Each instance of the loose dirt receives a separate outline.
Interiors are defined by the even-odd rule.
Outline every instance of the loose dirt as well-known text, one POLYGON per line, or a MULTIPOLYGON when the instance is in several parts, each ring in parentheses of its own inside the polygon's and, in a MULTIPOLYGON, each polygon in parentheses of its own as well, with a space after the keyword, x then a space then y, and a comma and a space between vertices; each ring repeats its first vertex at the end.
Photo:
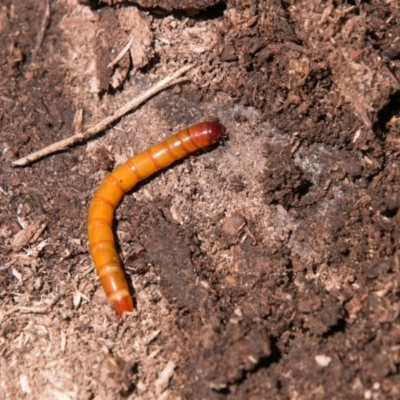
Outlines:
POLYGON ((3 0, 0 10, 0 206, 2 223, 0 227, 0 399, 400 399, 400 137, 400 9, 397 1, 286 1, 225 0, 51 1, 46 14, 46 1, 3 0), (130 157, 185 126, 216 117, 228 128, 228 141, 190 157, 148 179, 126 195, 116 211, 114 228, 119 253, 131 287, 137 311, 122 321, 114 315, 99 284, 88 252, 85 219, 92 194, 106 174, 130 157), (195 64, 185 81, 160 94, 115 123, 93 139, 41 159, 25 167, 13 168, 11 162, 93 125, 162 78, 187 63, 195 64), (132 44, 118 61, 113 61, 131 39, 132 44), (83 123, 76 117, 82 110, 83 123))

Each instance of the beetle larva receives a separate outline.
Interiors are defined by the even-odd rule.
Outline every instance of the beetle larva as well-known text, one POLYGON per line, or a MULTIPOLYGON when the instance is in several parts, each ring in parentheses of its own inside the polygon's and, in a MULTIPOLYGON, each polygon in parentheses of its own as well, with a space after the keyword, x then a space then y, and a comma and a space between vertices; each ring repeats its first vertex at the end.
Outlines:
POLYGON ((226 134, 225 127, 218 122, 203 122, 180 131, 131 158, 105 178, 95 193, 89 206, 88 221, 88 236, 90 252, 103 288, 117 315, 122 316, 124 312, 133 311, 133 303, 115 246, 112 228, 112 224, 114 211, 124 194, 130 190, 136 183, 148 177, 156 171, 166 167, 175 161, 197 150, 208 146, 216 142, 226 134))

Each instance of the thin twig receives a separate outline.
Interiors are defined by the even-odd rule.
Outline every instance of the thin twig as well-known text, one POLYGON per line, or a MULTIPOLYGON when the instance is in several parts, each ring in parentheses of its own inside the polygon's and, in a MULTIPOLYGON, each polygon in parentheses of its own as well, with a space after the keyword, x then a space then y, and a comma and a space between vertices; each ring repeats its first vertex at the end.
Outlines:
POLYGON ((15 306, 11 308, 11 309, 4 313, 4 316, 7 316, 19 311, 19 312, 24 313, 28 313, 41 314, 45 313, 53 306, 58 302, 63 295, 63 293, 59 293, 61 294, 56 295, 49 303, 43 306, 37 307, 15 306))
POLYGON ((40 29, 37 36, 34 49, 33 48, 31 62, 34 62, 36 58, 38 51, 42 45, 45 34, 46 29, 49 21, 50 15, 50 7, 49 0, 44 0, 45 5, 45 9, 44 16, 43 16, 41 24, 40 29))
POLYGON ((125 54, 130 48, 132 44, 134 39, 132 35, 130 39, 128 42, 118 55, 107 65, 107 68, 111 68, 121 60, 125 54))
POLYGON ((175 72, 159 81, 146 91, 129 101, 121 107, 112 115, 104 119, 95 125, 82 132, 48 146, 40 150, 12 162, 12 166, 23 166, 33 162, 43 157, 53 153, 67 148, 73 144, 87 140, 102 131, 108 126, 130 111, 136 108, 145 101, 153 96, 157 93, 174 84, 181 82, 183 78, 179 79, 179 78, 193 67, 193 65, 188 65, 179 69, 175 72))

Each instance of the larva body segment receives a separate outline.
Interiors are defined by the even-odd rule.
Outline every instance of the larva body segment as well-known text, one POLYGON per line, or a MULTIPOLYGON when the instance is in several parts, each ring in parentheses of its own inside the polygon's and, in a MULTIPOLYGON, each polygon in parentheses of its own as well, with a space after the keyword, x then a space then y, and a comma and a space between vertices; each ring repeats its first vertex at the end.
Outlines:
POLYGON ((190 153, 216 142, 226 134, 225 127, 218 122, 203 122, 185 129, 158 143, 133 157, 120 166, 105 178, 95 193, 89 206, 88 219, 88 237, 90 252, 103 288, 117 315, 122 316, 124 312, 133 311, 133 304, 115 247, 112 226, 113 214, 123 195, 128 191, 138 182, 148 177, 158 170, 167 166, 190 153))

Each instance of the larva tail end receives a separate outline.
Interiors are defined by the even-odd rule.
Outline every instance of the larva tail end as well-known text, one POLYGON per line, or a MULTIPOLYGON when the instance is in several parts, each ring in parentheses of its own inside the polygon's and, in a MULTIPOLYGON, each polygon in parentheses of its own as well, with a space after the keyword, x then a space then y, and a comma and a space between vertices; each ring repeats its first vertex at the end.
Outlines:
POLYGON ((208 135, 210 143, 211 144, 216 142, 227 135, 226 130, 226 128, 221 124, 217 122, 208 122, 207 125, 208 131, 208 135))
POLYGON ((132 298, 129 296, 124 296, 119 299, 112 302, 112 306, 115 312, 119 317, 123 317, 124 312, 132 312, 133 310, 133 305, 132 298))

